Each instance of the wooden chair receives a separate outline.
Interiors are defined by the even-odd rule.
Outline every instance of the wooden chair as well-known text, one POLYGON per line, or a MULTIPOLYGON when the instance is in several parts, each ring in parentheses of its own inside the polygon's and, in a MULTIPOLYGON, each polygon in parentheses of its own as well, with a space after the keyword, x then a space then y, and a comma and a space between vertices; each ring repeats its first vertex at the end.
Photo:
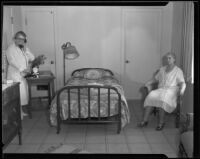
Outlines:
MULTIPOLYGON (((179 127, 180 115, 180 107, 182 102, 180 96, 178 95, 177 101, 177 105, 176 109, 171 113, 175 115, 175 127, 177 128, 179 127)), ((143 104, 146 97, 149 93, 149 92, 158 88, 158 83, 153 83, 152 85, 151 83, 151 88, 149 91, 147 87, 143 87, 142 90, 142 94, 143 94, 142 98, 142 102, 143 104)), ((155 107, 152 112, 155 116, 156 116, 157 112, 158 114, 158 109, 159 108, 155 107)))

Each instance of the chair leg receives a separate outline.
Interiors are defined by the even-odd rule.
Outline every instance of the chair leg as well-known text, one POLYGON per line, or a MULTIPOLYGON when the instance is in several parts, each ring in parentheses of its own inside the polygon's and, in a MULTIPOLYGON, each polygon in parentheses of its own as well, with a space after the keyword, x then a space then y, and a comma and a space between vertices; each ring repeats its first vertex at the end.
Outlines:
POLYGON ((188 156, 186 152, 182 143, 180 143, 179 146, 179 156, 178 157, 184 158, 188 158, 188 156))
POLYGON ((119 119, 117 131, 117 134, 120 134, 121 128, 121 119, 119 119))
POLYGON ((156 116, 157 110, 157 108, 153 108, 153 112, 154 116, 156 116))
POLYGON ((175 119, 176 117, 175 121, 175 124, 176 128, 179 128, 180 116, 180 115, 181 114, 177 113, 175 119))
POLYGON ((183 156, 183 150, 181 142, 179 145, 178 156, 180 158, 184 157, 183 156))

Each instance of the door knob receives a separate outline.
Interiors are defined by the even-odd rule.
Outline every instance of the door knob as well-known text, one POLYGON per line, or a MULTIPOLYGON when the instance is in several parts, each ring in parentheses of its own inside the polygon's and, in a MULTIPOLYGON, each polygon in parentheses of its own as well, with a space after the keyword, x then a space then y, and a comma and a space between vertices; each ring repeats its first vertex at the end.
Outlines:
POLYGON ((49 62, 52 64, 54 64, 54 61, 49 62))
POLYGON ((130 63, 130 61, 128 60, 126 60, 125 63, 130 63))

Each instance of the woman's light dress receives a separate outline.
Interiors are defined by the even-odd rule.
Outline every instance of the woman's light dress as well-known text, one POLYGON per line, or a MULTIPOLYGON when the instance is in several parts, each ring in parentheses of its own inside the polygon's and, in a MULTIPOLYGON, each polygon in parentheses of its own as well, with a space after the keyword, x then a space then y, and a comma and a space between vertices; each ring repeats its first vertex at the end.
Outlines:
POLYGON ((7 78, 8 80, 12 80, 15 82, 20 82, 20 93, 21 105, 27 105, 28 103, 28 87, 27 82, 25 78, 21 76, 20 72, 28 68, 28 63, 29 59, 30 61, 34 60, 35 57, 34 56, 29 50, 27 47, 25 52, 23 51, 17 46, 16 47, 15 43, 14 43, 10 45, 6 51, 6 54, 8 62, 8 67, 7 78))
POLYGON ((154 90, 151 91, 146 98, 144 103, 144 107, 149 106, 159 107, 164 109, 166 112, 171 113, 176 108, 177 104, 177 97, 179 89, 178 83, 184 82, 185 84, 184 76, 182 71, 179 67, 175 66, 170 72, 166 72, 166 66, 160 68, 159 72, 155 75, 155 79, 159 81, 158 89, 154 90))

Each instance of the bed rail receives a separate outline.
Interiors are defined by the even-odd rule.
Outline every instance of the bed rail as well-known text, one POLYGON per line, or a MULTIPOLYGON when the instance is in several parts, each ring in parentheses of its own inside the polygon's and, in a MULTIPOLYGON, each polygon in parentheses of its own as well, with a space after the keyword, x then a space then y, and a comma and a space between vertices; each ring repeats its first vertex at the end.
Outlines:
POLYGON ((103 68, 79 68, 81 69, 77 69, 72 72, 71 75, 72 76, 77 72, 89 70, 96 69, 97 70, 101 70, 109 72, 111 75, 115 75, 114 74, 111 70, 103 68))
POLYGON ((119 134, 121 129, 121 95, 115 87, 109 86, 90 85, 86 85, 88 86, 66 86, 61 89, 57 92, 57 135, 60 131, 61 127, 61 123, 103 123, 117 123, 118 125, 117 133, 119 134), (114 117, 116 117, 115 120, 108 120, 107 117, 101 117, 100 110, 100 103, 101 89, 107 89, 108 93, 107 92, 108 98, 107 96, 108 102, 108 110, 107 115, 108 113, 108 118, 111 117, 110 114, 111 111, 109 110, 111 109, 110 104, 110 100, 111 90, 112 90, 117 94, 118 98, 118 114, 114 117), (97 92, 98 98, 98 117, 93 120, 91 116, 90 104, 91 96, 90 91, 93 87, 94 88, 98 89, 98 94, 97 92), (62 120, 60 116, 60 96, 63 91, 64 91, 67 90, 68 94, 67 98, 68 102, 68 119, 66 120, 62 120), (88 89, 88 118, 86 119, 81 118, 81 106, 80 102, 81 98, 80 91, 82 89, 88 89), (78 120, 76 120, 73 118, 71 118, 71 111, 70 106, 71 108, 70 97, 70 90, 72 90, 77 89, 78 103, 78 120))

